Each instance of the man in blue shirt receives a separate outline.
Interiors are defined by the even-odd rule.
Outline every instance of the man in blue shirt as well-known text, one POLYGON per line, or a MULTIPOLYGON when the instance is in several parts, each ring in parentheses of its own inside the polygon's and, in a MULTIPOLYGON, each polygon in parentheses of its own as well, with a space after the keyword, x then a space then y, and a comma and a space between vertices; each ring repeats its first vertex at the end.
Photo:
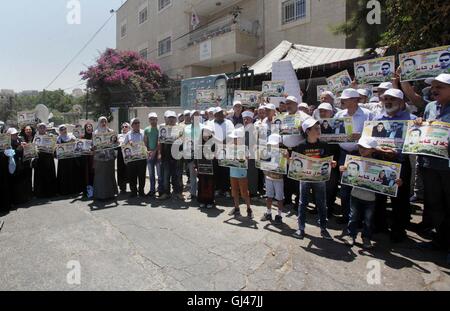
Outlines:
MULTIPOLYGON (((449 252, 447 260, 450 264, 450 188, 448 184, 450 180, 450 163, 449 159, 442 159, 426 156, 419 156, 419 163, 423 168, 425 210, 428 210, 432 216, 434 224, 437 230, 436 238, 434 240, 434 244, 441 248, 445 249, 449 252)), ((429 103, 425 109, 424 118, 427 121, 438 121, 450 123, 450 74, 442 74, 435 78, 426 80, 427 84, 431 84, 431 92, 436 101, 429 103)), ((422 119, 416 121, 419 125, 422 121, 422 119)))
MULTIPOLYGON (((403 181, 403 185, 399 187, 397 197, 391 197, 392 211, 393 220, 391 230, 391 240, 394 242, 399 242, 406 238, 406 228, 410 221, 411 216, 410 197, 410 187, 412 171, 409 156, 401 154, 401 151, 389 148, 384 148, 380 150, 385 160, 402 164, 402 167, 400 179, 403 181)), ((389 89, 380 97, 384 112, 375 118, 375 121, 404 121, 415 120, 417 117, 409 113, 406 109, 403 92, 398 89, 389 89)), ((378 230, 387 228, 386 210, 387 197, 382 195, 378 195, 375 213, 375 224, 378 230)))

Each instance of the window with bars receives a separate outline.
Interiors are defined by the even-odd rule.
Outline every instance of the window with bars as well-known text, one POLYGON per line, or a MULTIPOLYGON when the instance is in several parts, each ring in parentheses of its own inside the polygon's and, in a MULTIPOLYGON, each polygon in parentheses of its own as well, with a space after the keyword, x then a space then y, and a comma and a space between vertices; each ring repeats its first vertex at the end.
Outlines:
POLYGON ((158 10, 160 11, 162 10, 171 4, 171 0, 158 0, 158 10))
POLYGON ((145 48, 139 51, 140 56, 144 58, 144 59, 148 59, 148 48, 145 48))
POLYGON ((171 52, 171 37, 168 37, 158 42, 158 56, 162 56, 171 52))
POLYGON ((289 1, 284 1, 282 4, 282 24, 284 25, 302 19, 306 17, 306 0, 287 0, 289 1))
POLYGON ((148 17, 148 8, 146 7, 142 9, 139 13, 139 24, 142 24, 147 21, 148 17))

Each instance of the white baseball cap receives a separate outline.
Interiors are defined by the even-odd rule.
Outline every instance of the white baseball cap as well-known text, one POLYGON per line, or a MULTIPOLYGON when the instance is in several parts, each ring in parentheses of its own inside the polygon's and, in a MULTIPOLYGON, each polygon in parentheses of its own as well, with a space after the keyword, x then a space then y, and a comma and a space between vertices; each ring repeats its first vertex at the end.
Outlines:
POLYGON ((308 110, 309 107, 307 103, 303 103, 303 102, 299 104, 298 107, 301 108, 307 108, 308 110))
POLYGON ((393 84, 390 82, 385 82, 381 83, 378 87, 378 89, 391 89, 393 88, 393 84))
POLYGON ((320 122, 318 121, 313 118, 309 118, 304 121, 303 120, 302 126, 303 132, 307 133, 306 132, 306 131, 316 125, 316 124, 320 122))
POLYGON ((191 111, 189 110, 185 110, 183 114, 184 115, 190 115, 191 113, 191 111))
POLYGON ((362 96, 366 96, 366 98, 369 94, 367 90, 365 89, 358 89, 357 92, 362 96))
POLYGON ((242 113, 242 117, 245 118, 252 118, 254 117, 254 113, 250 111, 245 111, 242 113))
POLYGON ((262 106, 259 106, 258 110, 265 110, 266 108, 266 106, 264 105, 260 105, 262 106))
POLYGON ((137 123, 141 123, 140 122, 139 118, 135 118, 133 119, 132 119, 130 124, 132 125, 137 122, 137 123))
POLYGON ((360 95, 356 90, 352 88, 348 88, 343 91, 341 96, 339 97, 342 101, 342 99, 346 100, 345 99, 359 98, 360 96, 360 95))
POLYGON ((236 105, 241 105, 242 107, 242 102, 240 101, 234 101, 233 103, 233 107, 238 106, 236 105))
POLYGON ((149 119, 152 118, 158 118, 158 115, 156 113, 152 112, 153 113, 149 113, 148 117, 149 119))
POLYGON ((298 99, 294 96, 288 96, 286 99, 286 101, 290 101, 296 103, 298 103, 298 99))
POLYGON ((369 103, 379 103, 380 101, 379 97, 378 96, 374 96, 370 98, 369 103))
POLYGON ((265 107, 265 109, 272 110, 276 110, 276 108, 274 104, 266 104, 265 107))
POLYGON ((372 137, 363 137, 358 141, 358 145, 364 148, 368 149, 372 149, 377 147, 378 145, 377 140, 372 137))
POLYGON ((213 107, 209 108, 205 111, 209 113, 210 112, 214 112, 215 110, 215 108, 213 107))
POLYGON ((331 104, 327 103, 323 103, 319 105, 318 108, 319 110, 323 109, 324 110, 333 111, 333 108, 331 104))
POLYGON ((200 112, 197 110, 193 110, 189 112, 191 113, 189 114, 191 118, 195 113, 200 112))
POLYGON ((269 136, 268 139, 267 145, 276 145, 278 146, 280 144, 281 140, 281 136, 278 134, 273 134, 269 136))
POLYGON ((325 91, 321 93, 321 97, 323 95, 328 95, 332 97, 334 99, 335 98, 334 94, 330 91, 325 91))
POLYGON ((425 80, 426 83, 430 85, 431 85, 433 81, 438 81, 446 84, 450 84, 450 74, 443 73, 434 78, 430 78, 425 80))
POLYGON ((18 134, 18 133, 17 129, 13 128, 9 128, 6 133, 6 134, 13 135, 18 134))
POLYGON ((387 96, 387 95, 390 96, 404 100, 404 94, 401 90, 397 89, 388 89, 383 95, 382 97, 387 96))
POLYGON ((224 111, 223 110, 221 107, 216 107, 214 110, 214 114, 216 114, 224 111))
POLYGON ((165 117, 168 118, 172 117, 177 118, 177 114, 173 111, 169 111, 171 110, 167 111, 165 114, 165 117))

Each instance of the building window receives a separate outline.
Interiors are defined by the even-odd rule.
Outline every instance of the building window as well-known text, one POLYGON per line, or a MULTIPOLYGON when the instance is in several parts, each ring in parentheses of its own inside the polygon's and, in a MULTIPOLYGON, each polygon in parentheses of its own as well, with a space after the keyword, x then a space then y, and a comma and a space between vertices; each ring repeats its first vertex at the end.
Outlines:
POLYGON ((144 58, 144 59, 148 59, 148 49, 146 48, 143 49, 139 51, 140 56, 144 58))
POLYGON ((171 51, 171 37, 168 37, 158 42, 158 56, 162 56, 170 53, 171 51))
POLYGON ((282 2, 282 23, 283 25, 300 20, 306 18, 306 0, 290 0, 282 2))
POLYGON ((146 22, 148 18, 148 8, 147 7, 143 8, 143 9, 139 11, 139 24, 142 24, 146 22))
POLYGON ((120 27, 120 30, 121 38, 125 37, 127 33, 127 23, 125 22, 123 22, 120 27))
POLYGON ((161 11, 167 7, 171 4, 171 0, 158 0, 158 10, 161 11))

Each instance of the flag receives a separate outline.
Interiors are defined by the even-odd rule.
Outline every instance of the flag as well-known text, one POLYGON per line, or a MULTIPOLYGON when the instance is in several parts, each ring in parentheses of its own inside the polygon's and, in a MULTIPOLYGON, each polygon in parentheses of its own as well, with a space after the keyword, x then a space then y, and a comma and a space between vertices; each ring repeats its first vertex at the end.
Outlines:
POLYGON ((196 29, 199 24, 200 24, 200 20, 197 14, 193 8, 191 18, 191 27, 192 25, 193 29, 196 29))

